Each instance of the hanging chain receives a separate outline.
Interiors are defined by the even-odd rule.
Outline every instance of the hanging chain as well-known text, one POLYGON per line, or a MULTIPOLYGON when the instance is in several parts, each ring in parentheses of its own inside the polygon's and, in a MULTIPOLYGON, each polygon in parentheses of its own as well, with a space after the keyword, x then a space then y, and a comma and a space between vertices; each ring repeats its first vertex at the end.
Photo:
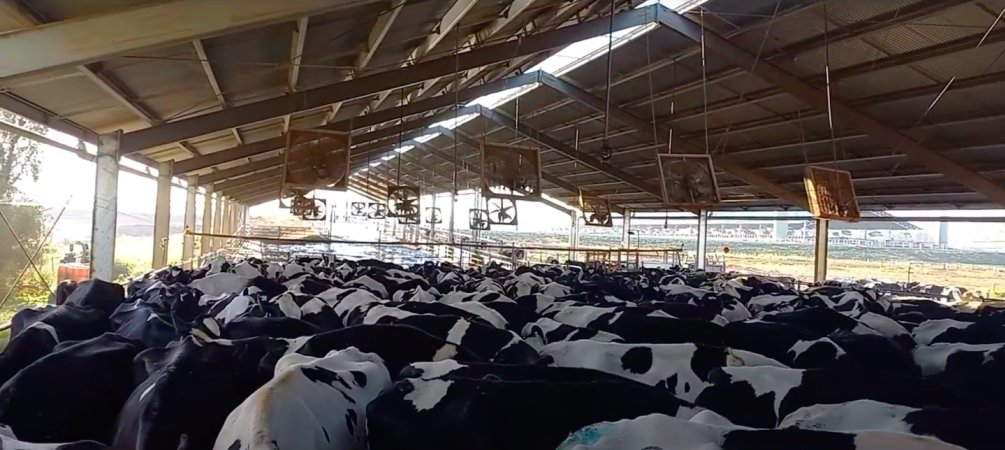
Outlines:
POLYGON ((833 168, 837 170, 837 158, 836 137, 833 119, 832 108, 832 95, 830 74, 829 67, 829 27, 828 18, 827 1, 823 0, 823 7, 824 35, 825 64, 826 96, 827 98, 827 114, 831 143, 833 168))
POLYGON ((612 56, 614 23, 615 5, 615 0, 611 0, 610 5, 609 30, 608 36, 607 65, 604 122, 604 129, 602 147, 601 159, 605 161, 610 160, 614 154, 609 142, 609 122, 611 98, 612 78, 612 56))
POLYGON ((673 88, 671 91, 669 118, 670 124, 668 134, 667 154, 672 154, 672 147, 674 131, 675 109, 676 98, 678 87, 678 66, 679 60, 675 57, 673 61, 673 88))
MULTIPOLYGON (((658 158, 659 148, 659 136, 657 130, 655 107, 654 91, 651 71, 647 72, 647 76, 649 91, 649 101, 651 116, 652 134, 654 142, 653 146, 658 158)), ((646 49, 646 68, 651 65, 650 33, 646 33, 645 37, 646 49)))
POLYGON ((397 154, 397 168, 396 183, 399 187, 402 185, 401 181, 402 139, 403 127, 405 116, 404 117, 405 105, 405 101, 404 86, 400 90, 400 104, 402 108, 402 112, 399 118, 399 127, 397 139, 397 147, 395 151, 397 154))
POLYGON ((700 48, 701 60, 702 82, 703 108, 704 134, 704 140, 706 155, 708 155, 710 150, 709 143, 708 108, 707 85, 707 70, 706 55, 705 36, 704 13, 704 8, 700 8, 699 11, 701 30, 700 48))

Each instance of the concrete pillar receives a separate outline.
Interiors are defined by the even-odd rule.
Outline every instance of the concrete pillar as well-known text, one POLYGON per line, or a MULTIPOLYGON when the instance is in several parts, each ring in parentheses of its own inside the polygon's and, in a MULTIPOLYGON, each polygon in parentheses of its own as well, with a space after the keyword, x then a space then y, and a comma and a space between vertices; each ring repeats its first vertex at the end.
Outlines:
MULTIPOLYGON (((789 221, 778 219, 774 220, 774 238, 779 241, 783 241, 787 239, 788 231, 789 221)), ((789 215, 789 212, 785 211, 780 211, 775 213, 776 217, 784 217, 789 215)))
POLYGON ((580 230, 579 211, 573 209, 570 213, 571 222, 569 240, 569 246, 571 249, 568 256, 569 260, 574 261, 578 261, 578 254, 577 250, 580 244, 580 230))
POLYGON ((698 230, 696 256, 696 268, 703 270, 706 268, 707 258, 708 217, 710 212, 701 208, 698 215, 698 230))
POLYGON ((623 224, 621 246, 622 248, 626 249, 630 248, 631 242, 631 236, 629 233, 631 230, 631 210, 625 208, 623 215, 623 224))
POLYGON ((116 133, 101 135, 97 149, 95 183, 92 219, 90 267, 91 277, 113 282, 117 210, 117 200, 119 168, 119 142, 121 135, 121 130, 116 133))
MULTIPOLYGON (((212 223, 213 225, 213 186, 210 184, 205 187, 204 205, 201 230, 203 234, 213 233, 212 223)), ((212 239, 205 235, 200 238, 200 256, 206 255, 212 251, 212 239)))
POLYGON ((171 181, 173 166, 173 162, 169 162, 161 163, 158 168, 157 189, 154 222, 154 231, 153 248, 151 268, 156 269, 167 266, 167 258, 169 237, 170 221, 170 207, 171 181))
POLYGON ((183 267, 192 269, 193 265, 191 260, 194 256, 195 238, 187 232, 191 231, 195 231, 195 227, 197 192, 198 175, 188 177, 187 182, 184 224, 186 233, 183 238, 183 247, 182 260, 185 261, 183 267))
MULTIPOLYGON (((223 197, 222 193, 217 193, 215 196, 215 202, 213 214, 213 234, 222 234, 223 204, 223 197)), ((222 248, 223 239, 214 237, 212 243, 211 247, 214 252, 222 248)))
POLYGON ((819 283, 825 281, 827 277, 828 243, 829 233, 829 221, 825 219, 816 219, 815 241, 814 250, 814 281, 819 283))
POLYGON ((938 242, 941 248, 948 248, 949 225, 948 222, 943 221, 939 223, 939 240, 938 242))
MULTIPOLYGON (((232 208, 232 201, 228 198, 224 198, 222 208, 220 234, 229 235, 231 232, 231 223, 230 219, 232 208)), ((220 243, 220 248, 226 245, 229 239, 223 238, 220 243)))

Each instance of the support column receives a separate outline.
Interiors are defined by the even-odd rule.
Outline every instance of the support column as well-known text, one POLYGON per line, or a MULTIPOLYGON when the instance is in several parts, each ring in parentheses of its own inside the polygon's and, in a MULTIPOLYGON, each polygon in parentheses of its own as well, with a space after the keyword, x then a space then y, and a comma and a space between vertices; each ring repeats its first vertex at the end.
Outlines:
MULTIPOLYGON (((229 235, 231 230, 229 225, 231 225, 230 218, 232 207, 232 202, 229 198, 224 198, 223 201, 220 228, 220 234, 229 235)), ((223 248, 229 240, 225 238, 221 238, 219 248, 223 248)))
POLYGON ((449 227, 448 232, 449 242, 453 243, 455 240, 454 232, 455 234, 455 214, 456 204, 457 200, 455 192, 451 192, 450 197, 450 204, 449 227))
MULTIPOLYGON (((217 193, 216 195, 213 216, 213 233, 218 234, 222 233, 223 206, 224 202, 222 193, 217 193)), ((211 247, 213 251, 221 250, 223 241, 222 238, 213 238, 211 247)))
POLYGON ((571 221, 569 241, 569 247, 573 250, 570 250, 568 257, 570 261, 578 261, 578 252, 577 252, 580 242, 580 235, 579 210, 572 210, 570 213, 571 221))
POLYGON ((708 218, 709 211, 702 209, 698 211, 698 232, 697 239, 696 262, 696 268, 702 270, 706 269, 707 257, 708 218))
POLYGON ((167 266, 167 258, 169 239, 170 217, 170 206, 171 182, 173 163, 172 161, 159 164, 158 170, 156 204, 155 208, 153 250, 151 266, 152 269, 158 269, 167 266))
POLYGON ((631 235, 628 233, 631 229, 631 210, 625 208, 623 215, 623 224, 621 246, 624 250, 630 248, 631 242, 631 235))
MULTIPOLYGON (((213 213, 213 186, 208 184, 205 188, 204 202, 204 206, 201 229, 203 234, 212 233, 213 213)), ((210 237, 204 235, 200 239, 200 256, 206 255, 212 251, 212 241, 210 237)))
POLYGON ((814 250, 814 282, 820 283, 827 279, 828 246, 829 230, 829 221, 825 219, 816 219, 815 241, 814 250))
POLYGON ((185 269, 194 267, 191 260, 194 256, 195 238, 187 232, 191 231, 195 231, 196 206, 197 194, 198 175, 188 177, 187 182, 185 211, 184 222, 185 233, 183 237, 183 247, 182 260, 186 262, 182 265, 185 269))
POLYGON ((117 210, 117 200, 119 168, 119 157, 118 153, 121 130, 114 133, 100 136, 97 149, 94 199, 93 203, 90 260, 90 267, 91 277, 113 282, 117 210))

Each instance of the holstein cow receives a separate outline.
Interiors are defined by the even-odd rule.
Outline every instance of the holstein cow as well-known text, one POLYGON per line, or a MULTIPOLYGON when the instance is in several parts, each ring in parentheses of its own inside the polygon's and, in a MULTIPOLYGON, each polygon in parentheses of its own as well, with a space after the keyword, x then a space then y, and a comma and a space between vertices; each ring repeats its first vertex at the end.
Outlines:
POLYGON ((958 398, 949 390, 937 384, 914 378, 879 373, 871 374, 833 370, 793 369, 765 366, 752 367, 725 367, 712 369, 709 376, 712 384, 700 392, 694 404, 716 411, 738 425, 767 428, 775 426, 781 418, 801 407, 818 404, 839 403, 860 399, 867 399, 919 407, 926 405, 959 406, 969 404, 966 400, 958 398))
POLYGON ((777 449, 863 450, 963 450, 963 448, 934 439, 886 431, 840 432, 815 431, 794 429, 768 430, 718 426, 692 422, 659 414, 653 414, 636 418, 595 424, 579 429, 558 446, 558 450, 617 450, 628 449, 691 450, 754 450, 777 449))
POLYGON ((466 348, 412 326, 402 325, 359 325, 298 339, 291 346, 290 351, 316 357, 322 357, 332 351, 355 347, 362 351, 379 355, 392 375, 397 374, 405 366, 411 363, 421 361, 437 361, 445 359, 454 359, 473 362, 486 362, 486 360, 466 348))
POLYGON ((489 377, 479 378, 448 377, 431 379, 415 378, 400 380, 371 403, 367 412, 368 442, 371 450, 439 449, 443 450, 546 449, 554 448, 570 433, 583 426, 605 420, 655 413, 690 417, 695 412, 689 405, 666 392, 629 380, 598 379, 582 382, 564 382, 554 377, 545 381, 536 381, 530 377, 522 377, 517 381, 489 377))
POLYGON ((145 379, 131 394, 120 414, 112 447, 116 450, 174 450, 211 448, 228 414, 252 393, 271 378, 275 363, 288 347, 287 341, 256 338, 235 341, 223 340, 203 342, 190 337, 165 349, 149 349, 136 357, 139 376, 146 375, 145 379))
POLYGON ((340 450, 365 449, 365 428, 366 407, 382 390, 391 384, 390 376, 380 357, 372 353, 364 353, 352 347, 333 352, 320 359, 291 353, 278 361, 274 378, 253 393, 231 412, 216 440, 214 450, 252 450, 323 449, 340 450))
POLYGON ((932 437, 973 450, 992 450, 1001 448, 1001 441, 988 431, 1000 425, 1005 417, 1005 408, 979 409, 947 409, 930 407, 920 408, 889 404, 870 400, 857 400, 839 404, 814 405, 801 408, 788 415, 780 422, 779 427, 834 431, 854 431, 883 430, 932 437))
POLYGON ((521 333, 527 343, 536 348, 540 348, 547 344, 564 341, 590 340, 601 342, 625 342, 620 336, 601 331, 564 324, 548 318, 541 318, 536 321, 525 326, 521 333))
POLYGON ((692 344, 629 344, 597 342, 588 340, 569 341, 545 345, 540 351, 541 356, 552 366, 590 368, 668 390, 683 400, 694 402, 700 392, 710 385, 708 376, 713 368, 740 366, 763 366, 786 367, 777 361, 750 352, 719 347, 711 347, 692 344))
POLYGON ((141 344, 111 333, 88 340, 60 344, 54 352, 33 362, 0 387, 0 422, 10 427, 17 437, 32 442, 56 442, 86 440, 110 442, 118 413, 133 389, 133 358, 143 349, 141 344))

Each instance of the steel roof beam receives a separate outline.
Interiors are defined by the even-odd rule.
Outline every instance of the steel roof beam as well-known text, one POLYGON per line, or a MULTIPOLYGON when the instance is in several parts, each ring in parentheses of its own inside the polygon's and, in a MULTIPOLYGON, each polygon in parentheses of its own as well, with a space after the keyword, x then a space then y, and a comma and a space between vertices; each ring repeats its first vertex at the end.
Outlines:
MULTIPOLYGON (((331 123, 318 128, 325 130, 361 129, 436 109, 453 106, 457 101, 466 102, 476 98, 503 90, 538 82, 539 74, 535 73, 513 77, 460 91, 415 102, 404 106, 377 111, 360 117, 331 123)), ((283 148, 285 144, 285 136, 278 137, 243 144, 232 148, 211 153, 199 158, 175 162, 175 173, 185 173, 283 148)), ((440 113, 441 120, 447 120, 453 117, 447 113, 440 113)), ((464 115, 468 110, 461 108, 457 115, 464 115)))
POLYGON ((531 127, 522 122, 517 123, 513 118, 500 111, 484 108, 478 108, 481 115, 498 124, 517 131, 534 141, 546 146, 572 159, 580 161, 583 165, 590 167, 624 183, 660 199, 663 198, 662 191, 659 186, 651 184, 607 163, 601 161, 587 154, 583 154, 570 147, 562 142, 531 127))
POLYGON ((707 49, 722 56, 756 76, 775 85, 817 109, 831 109, 834 115, 845 123, 869 134, 878 140, 924 164, 1001 205, 1005 205, 1005 188, 970 169, 918 143, 900 131, 832 96, 829 100, 827 94, 817 89, 768 61, 759 61, 755 55, 713 32, 686 18, 670 11, 664 11, 659 20, 663 25, 696 42, 704 42, 707 49))
MULTIPOLYGON (((564 180, 559 177, 549 173, 542 168, 541 173, 542 180, 566 191, 577 198, 581 193, 588 196, 598 196, 588 190, 583 189, 564 180)), ((460 131, 456 131, 456 138, 458 142, 476 150, 480 150, 480 142, 460 131)), ((473 166, 463 161, 458 161, 458 165, 462 166, 477 176, 481 177, 481 170, 477 166, 473 166)), ((443 127, 437 127, 436 130, 442 135, 450 139, 455 139, 455 130, 451 130, 443 127)), ((453 155, 450 154, 443 150, 436 149, 435 153, 449 163, 453 163, 453 155)), ((613 206, 620 210, 620 205, 614 204, 613 206)))
MULTIPOLYGON (((366 96, 419 82, 458 71, 548 50, 607 33, 611 22, 605 18, 525 37, 519 40, 486 46, 481 48, 416 64, 406 69, 388 71, 316 88, 189 118, 124 134, 121 139, 122 153, 126 154, 247 124, 275 118, 300 111, 315 109, 337 102, 366 96)), ((619 30, 656 21, 658 8, 654 6, 621 13, 614 17, 613 28, 619 30)))
MULTIPOLYGON (((535 3, 543 2, 543 0, 513 0, 502 13, 503 14, 484 26, 481 30, 466 37, 466 38, 455 51, 459 51, 465 48, 473 48, 482 43, 488 42, 495 39, 497 34, 518 17, 526 11, 533 10, 535 3)), ((438 84, 443 77, 437 77, 426 81, 416 94, 414 98, 423 98, 428 94, 432 92, 434 87, 438 84)), ((475 69, 470 69, 454 75, 459 80, 466 79, 475 69)))
MULTIPOLYGON (((415 64, 424 59, 428 52, 433 49, 449 35, 460 23, 466 14, 477 4, 477 0, 456 0, 444 14, 440 21, 434 26, 432 34, 428 35, 420 44, 416 46, 400 66, 402 68, 408 67, 415 64)), ((369 110, 377 110, 385 102, 392 92, 390 89, 379 93, 377 98, 369 104, 369 110)), ((425 82, 424 80, 420 85, 420 89, 425 82)), ((439 78, 434 76, 433 80, 439 78)))
MULTIPOLYGON (((195 50, 207 79, 221 109, 228 108, 228 103, 217 78, 204 46, 201 40, 197 39, 192 41, 195 50)), ((238 145, 243 144, 243 139, 237 127, 230 129, 238 145)))
POLYGON ((41 27, 24 29, 0 35, 0 54, 11 56, 0 59, 0 80, 24 74, 85 64, 110 58, 128 52, 156 46, 170 45, 237 30, 268 25, 299 17, 368 3, 376 0, 359 0, 347 4, 325 0, 300 0, 293 2, 278 2, 271 0, 214 1, 192 0, 176 0, 169 2, 131 8, 95 16, 57 22, 41 27))
MULTIPOLYGON (((491 65, 466 71, 465 79, 455 82, 455 87, 467 87, 478 82, 482 82, 506 75, 507 68, 519 68, 533 66, 537 61, 544 60, 554 52, 546 52, 542 54, 530 55, 513 60, 501 68, 496 65, 491 65)), ((547 24, 538 30, 534 21, 532 21, 511 35, 519 36, 556 28, 577 16, 592 3, 594 6, 610 4, 602 0, 583 0, 569 2, 554 14, 554 17, 549 19, 547 24)), ((588 11, 583 17, 588 18, 593 17, 594 13, 588 11)))
MULTIPOLYGON (((949 1, 927 0, 920 3, 879 15, 874 18, 833 30, 827 40, 831 45, 932 15, 971 0, 955 0, 949 1)), ((630 100, 619 105, 623 109, 647 104, 651 101, 661 100, 735 78, 747 73, 741 69, 730 68, 708 75, 704 80, 700 78, 674 86, 669 90, 652 95, 630 100)), ((688 57, 700 55, 700 44, 676 55, 664 57, 662 61, 648 65, 623 76, 612 82, 613 87, 645 75, 688 57)), ((831 73, 832 80, 845 78, 902 64, 904 60, 898 58, 906 55, 884 58, 837 70, 831 73)), ((822 47, 825 42, 821 34, 786 46, 767 55, 765 59, 772 60, 795 56, 822 47)), ((974 47, 981 36, 963 38, 958 42, 948 43, 912 52, 907 60, 925 59, 941 55, 950 50, 955 51, 974 47)), ((529 113, 527 119, 570 104, 571 100, 557 102, 529 113)), ((770 18, 741 29, 722 33, 724 37, 730 38, 771 22, 770 18)), ((807 5, 796 6, 787 11, 779 13, 775 20, 788 14, 804 10, 807 5)), ((556 131, 584 121, 580 120, 572 124, 564 123, 556 129, 545 128, 541 131, 556 131)), ((808 78, 812 83, 822 81, 822 75, 808 78)), ((988 38, 991 43, 1001 38, 993 33, 988 38)), ((588 89, 591 93, 603 89, 602 85, 588 89)), ((736 98, 725 100, 736 105, 736 98)), ((591 116, 583 119, 588 121, 596 118, 591 116)), ((748 98, 760 93, 750 93, 748 98)), ((684 114, 694 112, 684 110, 684 114)))

